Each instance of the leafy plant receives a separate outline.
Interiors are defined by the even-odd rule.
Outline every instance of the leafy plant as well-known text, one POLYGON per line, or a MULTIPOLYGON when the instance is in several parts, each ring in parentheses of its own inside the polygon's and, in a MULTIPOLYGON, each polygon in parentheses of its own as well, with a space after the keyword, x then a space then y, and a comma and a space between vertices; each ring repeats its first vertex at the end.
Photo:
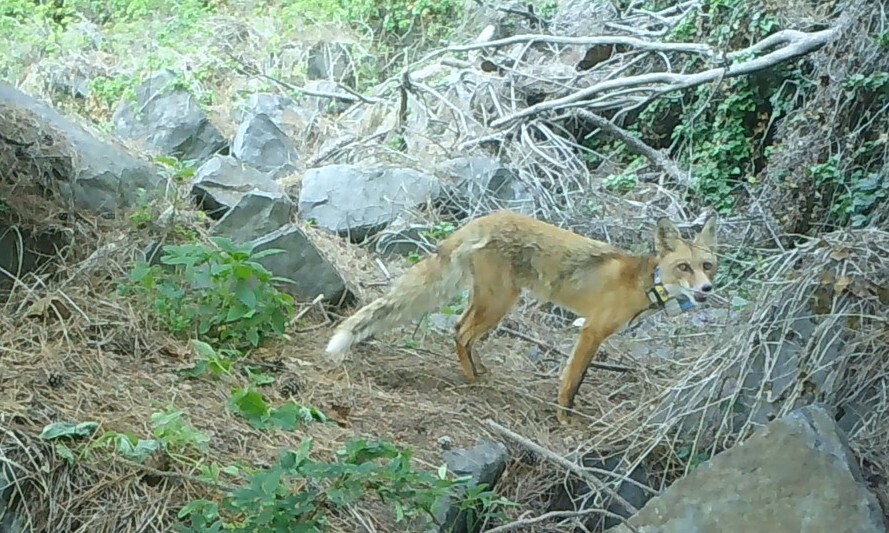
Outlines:
MULTIPOLYGON (((889 179, 877 172, 866 170, 860 167, 844 168, 842 156, 832 155, 826 162, 809 167, 809 174, 820 189, 830 192, 830 210, 841 225, 849 224, 853 227, 862 227, 867 225, 874 210, 889 198, 889 179)), ((874 149, 874 142, 865 142, 858 151, 866 152, 874 149)))
POLYGON ((124 294, 133 294, 150 309, 162 326, 173 333, 201 340, 216 346, 238 350, 258 346, 263 339, 271 335, 283 335, 289 315, 294 311, 293 297, 278 290, 274 283, 290 281, 273 275, 257 260, 283 251, 276 248, 254 253, 249 245, 235 245, 229 238, 215 237, 210 239, 216 247, 212 248, 202 243, 164 246, 161 263, 171 268, 140 262, 135 265, 130 275, 129 284, 121 287, 124 294))
POLYGON ((201 499, 192 501, 180 510, 179 517, 186 522, 185 532, 250 531, 278 531, 309 532, 322 531, 330 525, 328 515, 340 512, 370 495, 389 505, 397 522, 402 523, 409 517, 422 516, 433 517, 433 508, 441 498, 449 495, 456 496, 465 507, 481 504, 481 517, 495 515, 499 506, 511 504, 507 500, 497 497, 483 486, 466 491, 470 477, 448 479, 446 467, 442 466, 436 474, 414 470, 411 465, 411 453, 384 441, 352 440, 336 452, 336 459, 330 463, 312 460, 309 456, 314 441, 308 437, 297 450, 284 451, 274 466, 248 475, 243 486, 227 493, 219 503, 201 499))
POLYGON ((229 410, 245 418, 251 426, 257 429, 266 429, 277 428, 287 431, 293 431, 301 423, 320 422, 324 423, 328 420, 325 415, 315 408, 302 406, 294 402, 286 402, 280 407, 270 407, 260 392, 250 387, 235 389, 231 394, 228 404, 229 410))

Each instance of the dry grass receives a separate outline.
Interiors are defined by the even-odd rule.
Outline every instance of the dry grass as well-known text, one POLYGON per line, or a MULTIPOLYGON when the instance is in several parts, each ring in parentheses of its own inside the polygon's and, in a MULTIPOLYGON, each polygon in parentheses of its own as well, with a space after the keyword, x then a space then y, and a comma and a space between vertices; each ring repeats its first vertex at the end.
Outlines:
MULTIPOLYGON (((337 424, 304 426, 293 432, 260 432, 225 409, 229 391, 245 381, 184 380, 176 372, 190 365, 194 356, 188 344, 157 330, 143 311, 114 292, 143 245, 122 224, 111 232, 108 227, 96 244, 59 258, 63 275, 38 283, 19 282, 0 315, 0 436, 0 459, 22 497, 13 503, 40 530, 51 525, 54 531, 169 531, 178 509, 192 498, 220 496, 216 490, 196 480, 194 464, 155 460, 147 467, 120 460, 67 462, 36 435, 50 422, 98 421, 101 431, 130 432, 148 438, 150 415, 171 406, 184 410, 190 423, 211 436, 209 458, 223 465, 239 461, 258 466, 271 464, 279 450, 313 437, 316 457, 330 459, 333 451, 355 436, 387 439, 414 450, 418 466, 432 469, 440 463, 440 437, 450 437, 455 446, 470 446, 481 436, 497 438, 482 421, 491 419, 561 455, 593 449, 622 454, 628 466, 644 463, 664 486, 690 467, 683 446, 706 452, 723 449, 764 421, 718 407, 739 397, 754 399, 744 414, 768 405, 770 419, 811 400, 806 383, 814 380, 820 400, 832 408, 859 402, 868 414, 851 433, 851 444, 869 471, 885 475, 889 447, 884 434, 888 409, 879 395, 887 376, 885 305, 887 235, 876 231, 835 234, 776 258, 760 276, 769 281, 745 322, 710 350, 695 336, 695 355, 675 361, 651 361, 642 366, 627 357, 628 339, 618 336, 605 344, 613 362, 636 367, 634 373, 591 372, 578 397, 578 408, 591 422, 587 431, 557 425, 553 403, 562 359, 556 351, 535 364, 528 355, 529 343, 503 331, 517 330, 563 352, 569 351, 573 332, 540 326, 544 312, 526 301, 480 349, 493 372, 485 383, 465 384, 446 336, 424 325, 404 327, 356 349, 346 366, 329 369, 319 356, 331 324, 318 323, 291 330, 289 342, 271 344, 250 355, 251 361, 267 365, 277 382, 263 391, 274 406, 289 398, 282 385, 297 383, 296 401, 325 411, 337 424), (751 381, 752 353, 773 354, 776 348, 764 341, 782 333, 814 296, 820 295, 812 339, 793 364, 801 369, 779 402, 766 403, 766 390, 777 376, 751 381), (102 262, 88 259, 92 251, 127 234, 127 245, 111 250, 102 262), (699 406, 713 411, 703 426, 689 424, 699 406), (843 338, 843 345, 825 362, 829 345, 823 338, 843 338), (696 390, 696 403, 675 391, 696 390)), ((513 458, 500 485, 501 494, 522 503, 522 511, 543 512, 552 487, 565 476, 546 462, 511 445, 513 458)), ((337 530, 395 530, 388 511, 373 505, 335 518, 337 530)), ((344 267, 359 278, 385 280, 373 260, 355 252, 344 267)), ((341 243, 311 233, 327 255, 336 256, 341 243)), ((539 531, 570 531, 571 523, 541 525, 539 531)), ((384 287, 371 285, 363 296, 372 297, 384 287)), ((669 331, 670 321, 660 320, 658 333, 669 331)), ((662 338, 639 343, 667 343, 662 338)))
MULTIPOLYGON (((330 459, 334 450, 356 436, 383 438, 414 449, 418 467, 432 469, 441 464, 439 438, 449 436, 455 446, 470 446, 489 433, 481 421, 490 417, 562 454, 585 438, 582 430, 558 427, 553 411, 558 369, 538 370, 525 355, 527 343, 508 337, 492 337, 483 348, 494 371, 487 383, 465 384, 447 339, 422 326, 413 343, 423 348, 401 348, 415 329, 410 326, 357 349, 346 366, 326 368, 319 355, 331 327, 321 323, 291 331, 288 343, 272 343, 250 355, 250 361, 267 365, 277 382, 263 390, 272 406, 288 400, 283 384, 298 384, 295 402, 317 407, 335 419, 338 424, 305 426, 293 432, 260 432, 225 408, 231 388, 247 383, 243 376, 233 380, 184 379, 176 373, 194 363, 190 345, 158 330, 142 308, 116 294, 117 285, 146 244, 120 222, 117 228, 107 228, 95 244, 57 257, 58 273, 37 283, 19 279, 0 315, 0 461, 14 486, 13 508, 27 517, 35 531, 167 531, 177 521, 176 513, 189 499, 220 496, 217 490, 196 480, 196 465, 163 459, 140 465, 102 454, 70 464, 38 436, 46 425, 56 422, 99 422, 99 431, 130 432, 142 438, 151 438, 150 415, 172 406, 185 412, 190 424, 212 437, 207 459, 223 465, 241 461, 256 466, 271 464, 281 448, 296 448, 307 436, 315 439, 315 456, 330 459), (107 251, 100 262, 92 258, 96 248, 107 251)), ((546 464, 519 461, 509 467, 502 486, 506 496, 529 504, 550 487, 552 474, 546 464)), ((335 517, 336 530, 357 531, 362 520, 380 531, 391 531, 390 512, 371 505, 354 516, 335 517)), ((373 264, 357 253, 346 268, 368 275, 373 264)), ((595 418, 605 409, 595 394, 579 406, 595 418)), ((592 375, 586 391, 606 390, 611 375, 592 375)), ((335 242, 320 245, 329 254, 335 253, 335 242)))
POLYGON ((886 312, 889 296, 889 233, 877 230, 829 233, 770 259, 757 275, 764 283, 748 313, 707 350, 664 364, 650 374, 656 377, 652 394, 638 402, 630 413, 615 412, 601 420, 601 430, 583 444, 584 449, 616 449, 628 471, 642 463, 659 483, 659 491, 709 457, 733 445, 761 426, 800 407, 816 402, 833 412, 846 432, 868 483, 889 513, 889 452, 889 400, 885 393, 889 384, 889 330, 886 312))

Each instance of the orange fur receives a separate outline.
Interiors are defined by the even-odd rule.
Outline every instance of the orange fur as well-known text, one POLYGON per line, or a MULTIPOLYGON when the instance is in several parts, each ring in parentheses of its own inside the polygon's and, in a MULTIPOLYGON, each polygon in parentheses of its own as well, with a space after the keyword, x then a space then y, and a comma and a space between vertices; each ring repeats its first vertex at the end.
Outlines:
POLYGON ((603 341, 649 307, 648 291, 654 286, 654 270, 659 266, 662 284, 672 296, 682 294, 694 301, 702 301, 711 288, 716 269, 715 219, 710 218, 694 241, 683 240, 677 228, 666 219, 659 219, 655 233, 655 255, 634 255, 605 243, 593 240, 525 215, 503 210, 472 220, 441 242, 437 253, 421 261, 400 278, 387 294, 360 309, 337 328, 326 349, 329 358, 341 361, 346 351, 361 340, 432 311, 466 287, 470 289, 469 301, 456 326, 455 350, 465 378, 470 381, 487 372, 473 346, 481 337, 496 326, 511 309, 524 289, 541 300, 567 308, 585 319, 579 338, 561 376, 558 398, 558 421, 569 422, 568 412, 588 367, 603 341))

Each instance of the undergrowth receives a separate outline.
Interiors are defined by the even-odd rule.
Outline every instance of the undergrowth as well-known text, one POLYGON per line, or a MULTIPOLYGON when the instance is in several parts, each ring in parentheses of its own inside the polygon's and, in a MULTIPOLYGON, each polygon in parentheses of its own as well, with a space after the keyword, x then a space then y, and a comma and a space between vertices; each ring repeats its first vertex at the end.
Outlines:
MULTIPOLYGON (((51 443, 59 456, 71 463, 105 462, 118 457, 139 465, 156 464, 152 457, 164 456, 178 466, 177 471, 198 472, 194 479, 217 492, 220 496, 194 499, 178 510, 179 532, 244 531, 327 531, 357 503, 385 505, 394 521, 410 529, 441 520, 440 505, 455 505, 471 511, 465 515, 470 524, 502 516, 502 506, 513 505, 484 486, 471 483, 471 476, 455 477, 444 465, 430 472, 414 465, 411 451, 384 440, 356 437, 346 442, 329 461, 315 457, 312 438, 305 435, 296 449, 284 449, 269 466, 219 462, 212 450, 213 439, 189 423, 187 413, 171 404, 149 417, 150 434, 102 428, 98 421, 58 422, 45 427, 41 437, 51 443)), ((308 425, 332 423, 321 410, 289 400, 275 406, 261 391, 276 378, 251 369, 248 361, 250 350, 282 334, 293 314, 295 301, 280 289, 287 280, 274 277, 258 262, 264 257, 282 250, 259 251, 218 237, 207 242, 165 246, 159 264, 136 263, 127 279, 120 281, 120 293, 134 301, 141 314, 159 329, 190 342, 194 363, 178 372, 181 380, 207 380, 230 388, 226 410, 256 430, 270 433, 303 431, 308 425)))

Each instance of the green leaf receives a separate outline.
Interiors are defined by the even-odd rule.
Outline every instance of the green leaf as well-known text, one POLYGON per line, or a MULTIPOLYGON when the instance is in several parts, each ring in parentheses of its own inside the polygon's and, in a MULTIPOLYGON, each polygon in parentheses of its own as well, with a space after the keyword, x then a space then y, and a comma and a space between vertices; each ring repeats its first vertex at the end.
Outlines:
POLYGON ((139 262, 134 265, 133 269, 130 274, 130 280, 135 283, 141 283, 151 274, 152 270, 151 266, 146 262, 139 262))
POLYGON ((273 408, 270 413, 269 420, 274 426, 286 431, 292 431, 297 428, 297 423, 300 418, 300 408, 301 407, 291 402, 287 402, 279 408, 273 408))
POLYGON ((68 462, 69 464, 75 462, 75 457, 73 451, 67 446, 60 442, 55 444, 54 449, 57 454, 68 462))
POLYGON ((241 388, 233 391, 228 403, 229 409, 243 417, 257 429, 261 429, 265 427, 265 419, 269 412, 269 406, 260 393, 252 389, 241 388))
POLYGON ((161 449, 161 444, 159 441, 152 439, 147 440, 143 439, 139 439, 133 444, 132 438, 126 435, 118 434, 115 440, 115 446, 116 450, 126 457, 136 461, 141 461, 153 452, 161 449))
POLYGON ((216 357, 216 352, 211 345, 205 342, 196 339, 192 339, 191 342, 199 356, 208 359, 216 357))
POLYGON ((164 412, 156 412, 151 414, 150 419, 154 428, 157 428, 166 426, 181 419, 184 412, 180 410, 174 410, 176 411, 164 412))
POLYGON ((254 385, 258 386, 267 385, 275 382, 275 377, 269 375, 264 373, 260 370, 255 370, 254 368, 247 366, 245 370, 250 380, 254 385))
POLYGON ((89 438, 100 425, 96 422, 83 422, 75 424, 64 422, 57 422, 45 426, 40 435, 41 439, 49 441, 62 438, 69 438, 73 439, 80 438, 89 438))
POLYGON ((247 315, 252 311, 251 309, 241 305, 234 305, 227 311, 225 322, 234 322, 243 318, 247 315))
POLYGON ((155 162, 162 164, 169 167, 173 167, 173 168, 177 167, 179 163, 177 159, 167 156, 156 156, 154 159, 155 162))
POLYGON ((235 295, 242 304, 251 309, 255 309, 257 305, 258 301, 255 290, 246 284, 242 283, 238 285, 235 291, 235 295))

